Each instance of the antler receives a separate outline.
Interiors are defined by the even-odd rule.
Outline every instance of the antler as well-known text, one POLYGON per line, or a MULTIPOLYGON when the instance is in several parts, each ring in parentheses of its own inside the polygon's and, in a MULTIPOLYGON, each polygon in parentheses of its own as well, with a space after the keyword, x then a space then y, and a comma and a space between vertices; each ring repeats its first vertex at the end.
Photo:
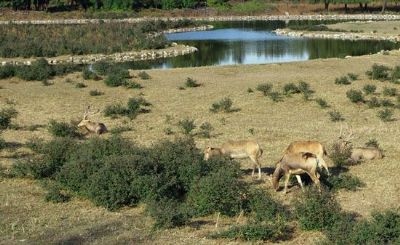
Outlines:
POLYGON ((93 115, 99 113, 100 110, 99 109, 95 112, 90 112, 90 109, 91 105, 88 105, 85 109, 84 115, 83 118, 84 120, 88 120, 87 119, 89 115, 93 115))

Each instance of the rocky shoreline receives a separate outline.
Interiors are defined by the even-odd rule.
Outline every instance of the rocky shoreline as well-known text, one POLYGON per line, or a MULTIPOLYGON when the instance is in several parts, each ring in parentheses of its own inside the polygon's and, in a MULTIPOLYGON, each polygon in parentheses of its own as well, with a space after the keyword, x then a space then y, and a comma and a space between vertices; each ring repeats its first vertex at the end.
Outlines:
POLYGON ((400 36, 389 35, 385 36, 378 35, 374 34, 363 33, 341 32, 317 32, 299 31, 295 31, 288 29, 276 29, 274 32, 279 35, 283 35, 293 37, 319 38, 322 39, 329 39, 352 40, 374 40, 383 41, 400 42, 400 36))
POLYGON ((250 16, 220 16, 198 17, 193 17, 151 18, 135 18, 113 19, 65 19, 43 20, 18 20, 0 21, 0 24, 4 25, 9 24, 81 24, 114 23, 122 22, 131 23, 135 23, 152 20, 177 21, 179 20, 188 19, 196 21, 252 21, 258 20, 265 21, 281 20, 285 21, 310 20, 376 20, 400 20, 400 15, 386 14, 358 14, 340 15, 342 14, 334 15, 293 15, 287 14, 285 15, 272 15, 250 16))

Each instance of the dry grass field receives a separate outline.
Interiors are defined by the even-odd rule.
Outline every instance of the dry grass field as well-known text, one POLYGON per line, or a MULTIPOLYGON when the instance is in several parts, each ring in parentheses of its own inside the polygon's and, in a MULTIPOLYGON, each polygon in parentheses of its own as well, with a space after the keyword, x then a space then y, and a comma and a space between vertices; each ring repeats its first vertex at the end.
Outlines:
MULTIPOLYGON (((54 78, 51 86, 44 86, 39 82, 27 82, 14 78, 0 81, 0 108, 8 107, 11 102, 19 114, 14 123, 20 126, 28 126, 36 124, 47 125, 50 119, 67 122, 81 119, 85 105, 91 104, 93 108, 102 110, 109 104, 119 102, 126 104, 127 100, 142 93, 144 98, 152 103, 151 112, 130 120, 125 117, 115 119, 107 118, 100 114, 93 116, 92 120, 104 122, 110 129, 120 126, 130 126, 133 130, 122 135, 142 145, 150 145, 165 138, 172 139, 180 135, 177 121, 188 118, 195 120, 196 126, 208 121, 214 127, 213 136, 209 139, 195 137, 199 149, 209 145, 218 145, 227 140, 255 138, 265 150, 262 158, 263 172, 263 182, 257 182, 246 174, 246 180, 271 191, 276 199, 288 204, 300 190, 297 186, 292 187, 287 195, 272 190, 268 175, 287 145, 294 140, 318 140, 329 146, 337 139, 341 123, 331 121, 327 112, 334 109, 343 114, 346 124, 352 127, 355 135, 354 146, 362 146, 370 139, 376 138, 384 150, 386 157, 380 160, 366 162, 350 167, 350 173, 360 178, 367 185, 356 192, 339 191, 338 199, 345 210, 357 212, 364 217, 369 217, 371 211, 400 208, 400 183, 397 172, 400 160, 400 111, 396 108, 392 122, 382 122, 377 116, 377 109, 370 109, 365 105, 350 103, 345 92, 351 88, 360 89, 368 83, 378 86, 377 93, 381 92, 385 86, 400 89, 399 85, 384 82, 369 80, 365 73, 375 63, 393 67, 400 64, 400 51, 391 51, 389 55, 373 55, 343 59, 331 59, 279 64, 189 68, 182 68, 166 70, 149 70, 150 80, 132 79, 145 87, 140 90, 106 87, 102 81, 82 81, 81 72, 54 78), (275 91, 281 91, 285 83, 306 81, 315 92, 311 101, 304 101, 301 95, 284 96, 282 102, 274 102, 254 89, 261 83, 273 83, 275 91), (232 98, 233 106, 241 110, 231 113, 210 113, 211 104, 225 97, 232 98), (358 74, 360 78, 348 86, 334 84, 335 79, 348 73, 358 74), (188 76, 202 83, 200 87, 178 90, 183 85, 188 76), (315 103, 314 98, 324 98, 331 107, 323 110, 315 103), (74 84, 66 83, 67 78, 77 82, 84 82, 88 87, 77 89, 74 84), (100 96, 90 96, 89 91, 96 89, 105 93, 100 96), (164 132, 168 127, 175 133, 169 136, 164 132), (255 93, 249 93, 247 88, 252 88, 255 93)), ((116 212, 110 212, 103 208, 96 207, 89 201, 75 197, 69 202, 61 204, 48 203, 44 201, 44 191, 36 181, 28 179, 11 179, 0 177, 0 244, 69 244, 73 243, 84 244, 206 244, 237 243, 241 241, 211 240, 205 238, 210 231, 214 231, 214 216, 197 219, 187 226, 169 230, 153 231, 151 218, 143 214, 143 207, 124 208, 116 212)), ((32 137, 51 138, 46 128, 40 128, 35 131, 9 129, 3 132, 2 137, 16 146, 0 152, 1 167, 10 167, 19 156, 30 152, 20 145, 32 137)), ((287 244, 314 244, 323 236, 319 233, 296 231, 294 238, 287 244)), ((218 229, 222 229, 234 223, 234 219, 223 218, 218 229)), ((249 161, 242 161, 242 169, 250 169, 252 165, 249 161)), ((138 71, 131 71, 131 75, 137 75, 138 71)), ((328 165, 333 163, 328 159, 328 165)))
POLYGON ((369 33, 374 33, 379 36, 400 36, 400 21, 385 21, 373 22, 370 21, 366 22, 346 22, 328 25, 329 28, 334 29, 341 29, 351 31, 356 31, 371 34, 369 33))

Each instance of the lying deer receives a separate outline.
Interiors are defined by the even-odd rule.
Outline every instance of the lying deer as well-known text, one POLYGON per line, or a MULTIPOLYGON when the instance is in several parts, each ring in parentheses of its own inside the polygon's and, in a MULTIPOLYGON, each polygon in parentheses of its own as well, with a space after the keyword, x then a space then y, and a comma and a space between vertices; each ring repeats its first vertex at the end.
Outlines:
POLYGON ((290 144, 285 151, 284 154, 293 154, 305 152, 308 152, 313 154, 318 158, 319 162, 319 168, 323 167, 326 171, 329 176, 331 174, 330 173, 326 163, 322 157, 327 155, 325 147, 319 142, 317 141, 295 141, 290 144))
POLYGON ((93 115, 98 113, 100 111, 98 111, 94 113, 90 113, 90 106, 88 106, 85 110, 82 121, 77 125, 79 126, 77 127, 86 129, 89 133, 94 133, 99 134, 99 135, 107 132, 108 131, 105 125, 106 124, 91 121, 88 119, 89 115, 93 115))
POLYGON ((263 155, 263 151, 257 142, 250 140, 242 140, 240 141, 229 141, 223 144, 220 148, 212 147, 206 147, 204 151, 204 160, 207 160, 212 157, 216 156, 220 156, 224 155, 234 159, 250 158, 254 164, 252 174, 254 177, 256 165, 258 168, 258 179, 261 179, 261 165, 258 159, 263 155))
POLYGON ((300 174, 307 173, 315 184, 317 185, 320 191, 320 185, 319 176, 317 172, 317 168, 320 162, 318 158, 315 154, 308 152, 302 152, 300 153, 285 154, 282 158, 276 165, 276 168, 272 176, 272 182, 273 188, 277 191, 279 188, 279 181, 282 176, 285 175, 285 182, 284 193, 287 194, 287 188, 290 177, 292 174, 296 175, 297 180, 303 190, 303 185, 301 181, 300 174))

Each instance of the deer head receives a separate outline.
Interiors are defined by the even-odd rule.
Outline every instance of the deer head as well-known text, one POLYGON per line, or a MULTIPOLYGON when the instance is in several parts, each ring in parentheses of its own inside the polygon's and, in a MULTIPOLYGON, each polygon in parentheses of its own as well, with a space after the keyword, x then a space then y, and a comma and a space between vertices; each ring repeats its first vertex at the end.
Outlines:
POLYGON ((90 112, 90 107, 92 106, 88 105, 86 109, 85 107, 85 111, 83 115, 83 119, 81 121, 78 125, 78 127, 82 127, 87 126, 88 123, 90 123, 90 120, 88 119, 90 115, 93 115, 98 113, 100 111, 98 110, 95 112, 90 112))

